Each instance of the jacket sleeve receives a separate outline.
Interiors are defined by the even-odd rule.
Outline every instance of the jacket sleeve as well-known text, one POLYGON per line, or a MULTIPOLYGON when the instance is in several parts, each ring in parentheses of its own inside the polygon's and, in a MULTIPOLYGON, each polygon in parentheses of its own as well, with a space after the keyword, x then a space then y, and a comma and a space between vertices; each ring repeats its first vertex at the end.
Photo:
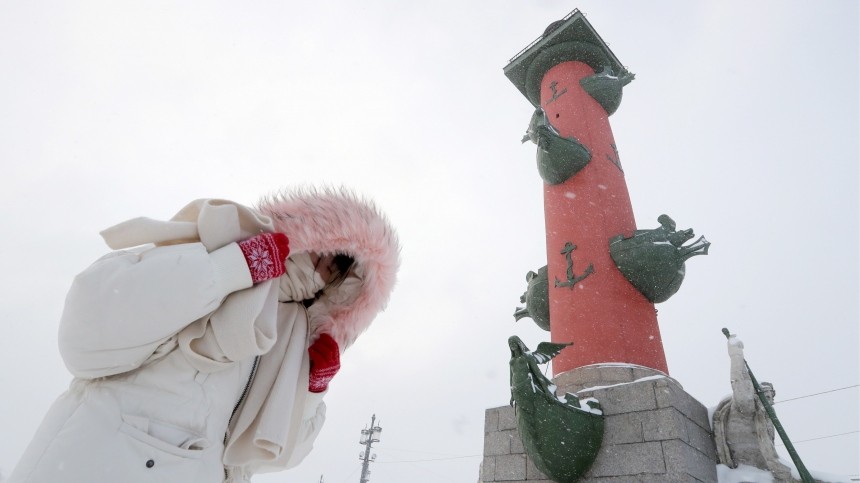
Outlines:
POLYGON ((201 243, 182 244, 116 252, 101 258, 75 278, 66 299, 59 330, 59 349, 67 367, 75 377, 94 378, 125 372, 139 367, 155 350, 187 325, 215 310, 229 293, 252 286, 251 276, 241 251, 236 243, 231 243, 209 253, 201 243))

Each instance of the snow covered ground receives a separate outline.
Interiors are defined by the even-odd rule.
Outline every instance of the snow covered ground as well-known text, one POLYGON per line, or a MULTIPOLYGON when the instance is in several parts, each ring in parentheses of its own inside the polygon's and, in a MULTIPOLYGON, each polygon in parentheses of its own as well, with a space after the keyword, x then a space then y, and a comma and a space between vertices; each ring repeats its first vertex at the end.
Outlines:
MULTIPOLYGON (((775 480, 770 472, 745 465, 740 465, 736 468, 732 469, 724 465, 717 465, 717 474, 719 483, 771 483, 775 480)), ((810 474, 817 480, 830 483, 849 483, 859 480, 845 476, 816 471, 810 471, 810 474)), ((793 477, 800 479, 799 475, 791 462, 783 460, 783 463, 792 468, 793 477)))

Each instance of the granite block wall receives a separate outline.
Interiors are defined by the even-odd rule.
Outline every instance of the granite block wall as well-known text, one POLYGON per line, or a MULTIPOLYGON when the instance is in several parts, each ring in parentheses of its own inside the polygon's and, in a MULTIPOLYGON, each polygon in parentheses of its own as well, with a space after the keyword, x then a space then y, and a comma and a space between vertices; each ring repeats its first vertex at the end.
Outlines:
MULTIPOLYGON (((594 397, 600 402, 605 418, 605 433, 602 447, 592 467, 580 481, 586 483, 713 483, 717 482, 715 450, 706 408, 691 396, 674 380, 654 370, 637 366, 607 364, 582 367, 560 375, 553 380, 561 393, 575 393, 580 397, 594 397)), ((516 482, 551 483, 549 479, 538 470, 525 452, 517 431, 516 414, 510 405, 485 410, 484 458, 481 467, 481 482, 516 482)))

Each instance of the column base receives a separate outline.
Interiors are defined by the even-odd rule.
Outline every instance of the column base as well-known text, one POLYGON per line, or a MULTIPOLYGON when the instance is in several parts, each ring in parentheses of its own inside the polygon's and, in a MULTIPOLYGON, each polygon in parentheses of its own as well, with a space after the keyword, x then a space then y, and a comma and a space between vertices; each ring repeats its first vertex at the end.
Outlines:
MULTIPOLYGON (((558 375, 554 380, 559 394, 576 393, 580 397, 594 397, 600 402, 605 418, 605 434, 597 459, 589 470, 579 481, 590 483, 717 483, 716 454, 706 408, 686 392, 677 381, 654 369, 626 364, 596 364, 571 370, 558 375)), ((526 453, 517 431, 514 409, 508 405, 486 410, 485 423, 484 457, 481 470, 481 482, 508 482, 527 481, 537 483, 551 483, 550 479, 537 470, 526 453)))

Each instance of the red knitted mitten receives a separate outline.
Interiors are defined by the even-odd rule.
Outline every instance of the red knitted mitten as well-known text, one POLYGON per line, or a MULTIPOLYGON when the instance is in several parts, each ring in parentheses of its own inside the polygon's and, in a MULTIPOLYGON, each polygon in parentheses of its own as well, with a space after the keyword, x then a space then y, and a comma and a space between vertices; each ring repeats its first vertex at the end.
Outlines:
POLYGON ((329 334, 322 334, 317 341, 312 344, 308 349, 310 360, 309 391, 313 393, 319 393, 326 390, 330 382, 340 368, 340 363, 339 358, 340 354, 337 342, 329 334))
POLYGON ((264 233, 239 242, 238 244, 245 258, 254 284, 260 282, 278 277, 285 273, 285 260, 289 254, 289 241, 286 235, 279 233, 264 233))

